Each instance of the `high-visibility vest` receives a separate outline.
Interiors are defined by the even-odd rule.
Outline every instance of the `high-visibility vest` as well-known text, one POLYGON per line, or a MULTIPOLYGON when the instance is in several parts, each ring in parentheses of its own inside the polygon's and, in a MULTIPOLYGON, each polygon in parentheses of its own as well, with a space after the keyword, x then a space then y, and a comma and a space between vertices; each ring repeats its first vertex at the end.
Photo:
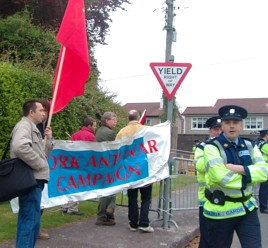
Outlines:
POLYGON ((262 138, 258 138, 255 142, 256 146, 257 145, 261 152, 265 161, 266 161, 267 164, 268 162, 268 142, 262 138))
POLYGON ((205 175, 206 167, 204 161, 204 149, 205 143, 203 142, 201 142, 197 147, 194 154, 194 162, 197 174, 197 179, 199 186, 198 193, 198 197, 199 205, 200 207, 204 205, 205 201, 207 200, 205 196, 205 190, 206 186, 205 175))
POLYGON ((228 200, 222 205, 218 205, 207 200, 204 205, 204 215, 209 218, 216 219, 223 219, 246 215, 246 208, 250 211, 257 207, 257 203, 254 197, 249 197, 253 192, 253 186, 258 183, 265 182, 268 178, 268 166, 265 162, 257 146, 253 144, 253 142, 239 137, 237 144, 233 144, 225 138, 224 134, 222 133, 205 146, 204 151, 204 161, 206 165, 206 172, 205 176, 206 182, 206 188, 212 193, 218 190, 224 193, 224 195, 230 198, 242 198, 246 197, 250 198, 243 202, 233 202, 228 200), (244 167, 245 175, 233 172, 226 168, 225 163, 240 164, 244 167))

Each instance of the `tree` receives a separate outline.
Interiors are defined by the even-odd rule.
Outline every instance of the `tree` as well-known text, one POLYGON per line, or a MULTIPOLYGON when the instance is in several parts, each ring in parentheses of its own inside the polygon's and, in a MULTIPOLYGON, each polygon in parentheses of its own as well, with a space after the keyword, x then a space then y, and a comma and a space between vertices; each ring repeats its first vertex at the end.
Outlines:
POLYGON ((32 65, 37 66, 41 66, 44 70, 48 70, 52 71, 56 67, 59 48, 59 44, 57 44, 55 40, 55 36, 54 32, 49 31, 43 32, 45 31, 41 28, 32 24, 30 18, 28 10, 23 12, 17 13, 4 19, 0 19, 0 56, 2 61, 11 61, 14 63, 22 63, 25 61, 31 61, 32 65))
MULTIPOLYGON (((21 12, 27 5, 31 15, 33 23, 40 25, 46 29, 58 30, 65 11, 68 0, 4 0, 0 0, 0 15, 5 18, 18 12, 21 12)), ((125 9, 121 6, 125 3, 129 4, 131 2, 128 0, 85 0, 85 4, 87 21, 87 26, 88 36, 94 43, 98 43, 105 44, 105 37, 109 29, 109 23, 112 21, 109 14, 119 8, 124 10, 125 9)))
POLYGON ((21 64, 18 63, 14 64, 7 62, 0 62, 0 93, 1 97, 0 106, 0 124, 1 128, 0 145, 0 150, 4 148, 10 136, 10 132, 16 123, 21 117, 21 108, 22 104, 26 99, 37 98, 46 98, 50 95, 51 81, 51 75, 45 73, 39 68, 34 68, 28 65, 27 63, 21 64))
MULTIPOLYGON (((31 24, 27 10, 22 13, 17 13, 4 19, 0 19, 0 92, 1 97, 0 108, 0 124, 1 128, 0 145, 0 152, 4 148, 9 138, 12 129, 21 116, 21 107, 24 101, 31 98, 41 98, 50 99, 52 95, 52 87, 54 76, 54 70, 58 56, 60 46, 56 43, 54 34, 50 31, 45 31, 38 26, 31 24)), ((85 88, 85 92, 84 96, 76 98, 63 110, 53 116, 51 125, 53 129, 53 135, 58 139, 68 139, 68 133, 72 134, 75 131, 80 128, 83 120, 87 116, 91 116, 99 121, 100 116, 107 111, 112 111, 116 113, 118 117, 118 129, 127 124, 126 115, 120 104, 115 102, 115 95, 103 90, 98 84, 98 77, 99 73, 93 56, 91 56, 91 74, 85 88)))

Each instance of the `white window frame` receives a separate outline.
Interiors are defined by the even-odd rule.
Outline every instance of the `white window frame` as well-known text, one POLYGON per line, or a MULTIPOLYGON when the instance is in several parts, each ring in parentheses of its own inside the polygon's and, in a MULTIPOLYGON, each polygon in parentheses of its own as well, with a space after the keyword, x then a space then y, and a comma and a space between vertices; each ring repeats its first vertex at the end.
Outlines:
POLYGON ((206 120, 207 122, 208 117, 192 117, 191 120, 191 130, 207 130, 207 128, 205 126, 206 120), (197 127, 195 127, 194 128, 194 123, 197 123, 197 127), (202 125, 202 127, 198 127, 200 125, 202 125))
POLYGON ((243 122, 243 129, 246 130, 262 130, 263 128, 264 121, 263 118, 264 117, 258 116, 254 117, 247 117, 243 122))

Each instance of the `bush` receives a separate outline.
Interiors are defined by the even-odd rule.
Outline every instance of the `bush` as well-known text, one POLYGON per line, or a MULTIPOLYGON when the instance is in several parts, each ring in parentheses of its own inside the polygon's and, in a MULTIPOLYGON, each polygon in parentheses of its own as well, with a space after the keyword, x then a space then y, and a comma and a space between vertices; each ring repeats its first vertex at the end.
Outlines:
POLYGON ((13 64, 6 62, 2 62, 0 65, 0 93, 1 97, 0 106, 1 117, 0 120, 1 131, 0 142, 0 149, 1 151, 9 139, 10 133, 16 122, 20 120, 21 116, 22 105, 26 99, 37 98, 44 98, 48 99, 51 95, 52 79, 51 75, 44 73, 40 68, 34 68, 24 64, 13 64))

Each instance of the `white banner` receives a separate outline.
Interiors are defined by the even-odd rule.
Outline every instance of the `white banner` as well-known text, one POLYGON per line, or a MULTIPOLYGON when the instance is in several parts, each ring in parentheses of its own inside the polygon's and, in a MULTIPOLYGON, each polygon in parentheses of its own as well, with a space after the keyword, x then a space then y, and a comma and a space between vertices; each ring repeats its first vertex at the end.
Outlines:
MULTIPOLYGON (((165 179, 169 176, 169 170, 168 163, 170 152, 170 121, 153 126, 147 126, 136 133, 134 137, 108 142, 95 142, 73 141, 56 140, 54 147, 49 156, 48 161, 50 169, 50 180, 42 195, 42 207, 47 208, 65 204, 69 201, 80 201, 97 198, 114 194, 130 188, 141 187, 148 184, 165 179)), ((15 198, 11 205, 14 212, 17 207, 15 198)))

